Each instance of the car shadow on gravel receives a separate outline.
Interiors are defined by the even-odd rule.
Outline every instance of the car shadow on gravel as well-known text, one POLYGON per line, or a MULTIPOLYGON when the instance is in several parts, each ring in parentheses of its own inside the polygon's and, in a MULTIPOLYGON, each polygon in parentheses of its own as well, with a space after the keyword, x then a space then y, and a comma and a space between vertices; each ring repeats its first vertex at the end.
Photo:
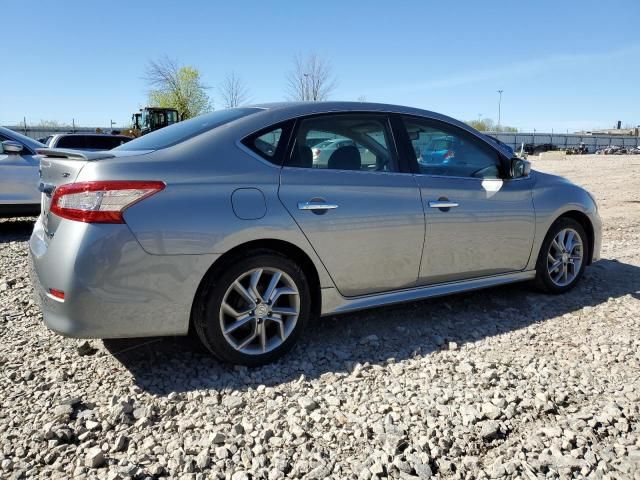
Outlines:
POLYGON ((275 363, 259 368, 249 369, 222 364, 206 352, 194 337, 151 338, 104 341, 105 347, 133 376, 137 385, 144 390, 157 395, 205 389, 242 390, 260 385, 274 386, 304 377, 309 380, 323 375, 349 372, 357 363, 382 364, 414 357, 426 357, 444 348, 452 348, 519 329, 627 295, 640 299, 640 267, 603 259, 587 269, 585 277, 574 290, 564 295, 546 295, 533 291, 528 284, 518 284, 320 319, 306 331, 304 337, 290 353, 275 363))
POLYGON ((16 241, 27 241, 32 233, 36 219, 35 217, 21 217, 23 218, 11 219, 0 219, 0 244, 16 241))

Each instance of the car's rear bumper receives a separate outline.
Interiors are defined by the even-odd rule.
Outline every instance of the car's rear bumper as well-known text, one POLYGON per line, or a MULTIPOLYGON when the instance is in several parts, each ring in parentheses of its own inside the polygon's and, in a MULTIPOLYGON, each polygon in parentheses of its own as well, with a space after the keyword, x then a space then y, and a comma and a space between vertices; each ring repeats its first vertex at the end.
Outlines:
POLYGON ((89 224, 71 221, 62 221, 51 239, 45 232, 39 218, 30 240, 30 254, 35 295, 42 308, 45 325, 64 336, 84 338, 120 338, 165 335, 182 335, 187 333, 192 303, 198 286, 204 274, 215 259, 216 255, 150 255, 143 250, 125 224, 89 224), (64 302, 50 294, 50 288, 64 292, 64 302))
POLYGON ((593 246, 593 251, 591 257, 591 261, 594 262, 600 260, 601 256, 602 234, 602 222, 600 217, 597 212, 590 215, 591 225, 592 223, 594 237, 593 246))

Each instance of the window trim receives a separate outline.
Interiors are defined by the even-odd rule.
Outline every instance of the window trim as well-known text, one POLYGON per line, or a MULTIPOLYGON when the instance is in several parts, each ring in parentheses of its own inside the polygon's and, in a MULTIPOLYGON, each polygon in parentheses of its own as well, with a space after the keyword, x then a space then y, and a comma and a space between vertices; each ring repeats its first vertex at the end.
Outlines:
POLYGON ((300 167, 289 165, 294 153, 301 122, 312 119, 330 116, 361 115, 367 115, 377 117, 384 117, 384 124, 387 130, 388 136, 388 148, 391 155, 391 160, 394 170, 387 171, 371 170, 353 170, 331 169, 314 169, 316 170, 346 172, 385 174, 403 174, 412 173, 409 171, 403 171, 401 157, 398 150, 396 136, 391 119, 392 114, 385 111, 365 111, 355 110, 353 111, 337 111, 317 113, 296 117, 289 141, 288 149, 282 166, 285 168, 308 170, 315 170, 312 168, 300 167))
MULTIPOLYGON (((454 124, 441 120, 417 115, 398 113, 393 114, 396 119, 396 126, 399 130, 398 134, 402 145, 403 155, 407 158, 407 162, 411 172, 416 175, 439 178, 467 179, 481 181, 487 180, 487 178, 481 177, 460 176, 452 175, 438 175, 423 173, 421 172, 414 152, 412 143, 404 123, 404 118, 424 122, 428 125, 430 124, 437 129, 439 125, 445 125, 451 134, 456 134, 460 132, 462 136, 476 143, 480 143, 486 149, 488 149, 496 154, 500 175, 498 179, 505 181, 512 180, 508 175, 507 164, 509 160, 501 151, 482 138, 454 124)), ((442 133, 448 133, 445 129, 442 133)))

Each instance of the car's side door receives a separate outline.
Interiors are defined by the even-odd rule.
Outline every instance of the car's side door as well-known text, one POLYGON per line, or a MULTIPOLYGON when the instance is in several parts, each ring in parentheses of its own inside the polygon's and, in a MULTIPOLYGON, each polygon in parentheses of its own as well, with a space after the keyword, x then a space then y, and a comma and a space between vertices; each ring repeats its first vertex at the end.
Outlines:
POLYGON ((531 253, 535 224, 535 214, 532 196, 532 179, 528 177, 513 179, 506 178, 499 153, 483 140, 461 128, 443 121, 407 116, 397 119, 403 130, 399 136, 406 142, 403 149, 413 162, 416 180, 420 188, 425 209, 426 233, 419 283, 432 284, 513 272, 524 269, 531 253), (447 138, 445 151, 429 151, 430 146, 443 144, 438 140, 447 138))
MULTIPOLYGON (((35 153, 24 145, 21 152, 6 152, 0 143, 0 204, 34 205, 40 203, 40 192, 38 191, 39 175, 39 160, 34 157, 35 153)), ((0 142, 13 139, 0 135, 0 142)))
POLYGON ((296 123, 289 154, 281 172, 279 197, 308 239, 327 269, 340 293, 345 296, 355 296, 410 287, 416 285, 424 236, 424 216, 419 190, 410 172, 399 172, 396 150, 387 115, 378 113, 346 113, 321 115, 300 119, 296 123), (330 138, 351 140, 347 145, 337 148, 328 158, 326 164, 314 162, 311 150, 307 145, 313 144, 313 138, 330 138))

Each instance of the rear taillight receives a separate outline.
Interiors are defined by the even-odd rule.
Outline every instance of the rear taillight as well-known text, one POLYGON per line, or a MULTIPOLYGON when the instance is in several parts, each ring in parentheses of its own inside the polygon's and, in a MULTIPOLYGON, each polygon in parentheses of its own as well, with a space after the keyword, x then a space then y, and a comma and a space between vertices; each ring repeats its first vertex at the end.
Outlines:
POLYGON ((50 289, 49 291, 51 296, 59 300, 64 301, 65 297, 65 295, 64 291, 59 290, 55 289, 50 289))
POLYGON ((454 158, 455 156, 455 151, 451 150, 449 150, 445 153, 444 158, 447 159, 454 158))
POLYGON ((318 148, 314 148, 312 151, 313 155, 313 158, 317 158, 320 154, 320 150, 318 148))
POLYGON ((160 191, 165 188, 165 183, 156 181, 95 181, 61 185, 54 190, 51 205, 50 212, 62 218, 89 223, 124 223, 123 214, 124 210, 134 204, 160 191))

